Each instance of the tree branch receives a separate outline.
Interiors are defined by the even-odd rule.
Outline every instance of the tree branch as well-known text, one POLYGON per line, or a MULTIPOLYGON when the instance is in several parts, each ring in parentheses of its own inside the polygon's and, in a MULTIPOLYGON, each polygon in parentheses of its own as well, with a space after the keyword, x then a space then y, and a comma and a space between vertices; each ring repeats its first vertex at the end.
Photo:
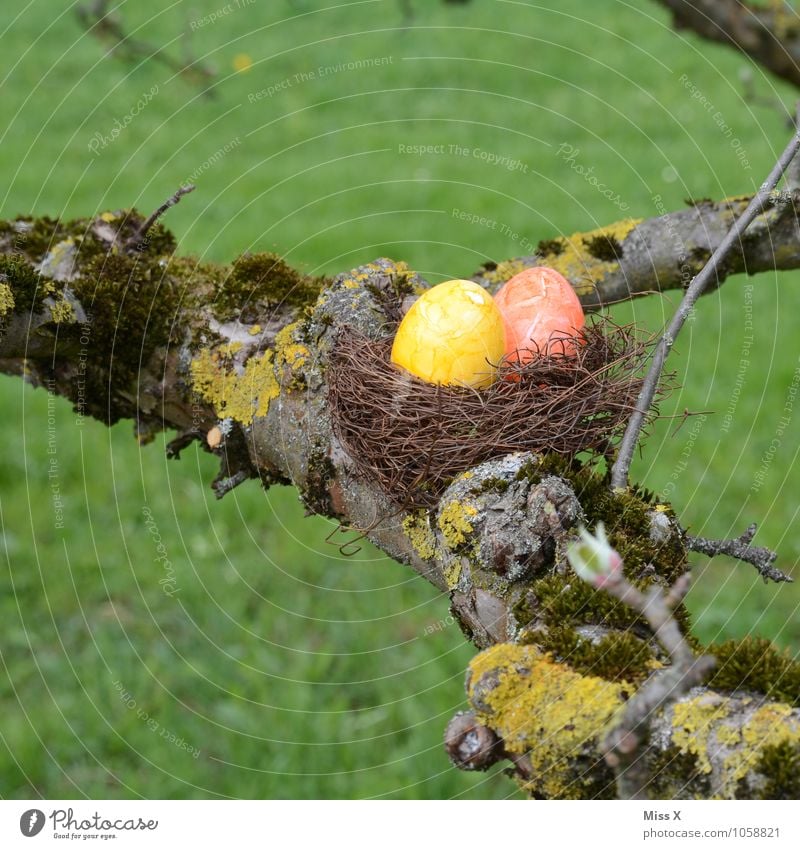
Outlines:
POLYGON ((772 3, 766 7, 739 0, 655 0, 672 12, 674 28, 678 30, 690 30, 706 40, 731 45, 780 78, 800 87, 800 20, 795 10, 787 3, 772 3))
MULTIPOLYGON (((243 255, 226 267, 176 255, 174 238, 156 221, 143 241, 131 240, 147 220, 135 211, 121 211, 72 222, 27 218, 0 224, 0 369, 72 400, 77 416, 88 414, 110 424, 122 418, 135 419, 138 438, 146 443, 158 429, 175 428, 174 456, 192 440, 221 459, 215 487, 220 495, 246 478, 295 485, 308 510, 360 529, 389 556, 407 564, 450 597, 454 617, 478 647, 558 653, 567 644, 586 657, 594 639, 605 657, 609 645, 624 650, 624 674, 636 680, 660 660, 659 645, 635 611, 600 607, 574 586, 563 551, 578 525, 604 520, 630 567, 647 583, 672 582, 687 568, 685 535, 668 505, 655 505, 633 490, 616 495, 596 473, 553 458, 520 453, 498 457, 456 477, 431 510, 400 510, 379 486, 360 475, 333 431, 328 400, 328 369, 341 331, 352 328, 373 340, 385 336, 405 301, 428 285, 402 263, 380 259, 329 280, 307 277, 271 254, 243 255)), ((557 788, 539 784, 539 771, 559 770, 560 752, 531 754, 528 744, 515 745, 511 729, 490 724, 532 794, 560 795, 557 788)), ((794 214, 775 207, 768 225, 786 249, 771 255, 774 261, 799 264, 800 246, 794 214)), ((691 228, 731 215, 723 204, 676 213, 676 226, 691 228)), ((586 667, 567 676, 577 694, 601 685, 586 667)), ((609 718, 596 714, 580 727, 596 739, 609 718)), ((472 752, 476 737, 450 738, 462 758, 472 752)), ((569 769, 596 778, 607 766, 570 763, 569 769)), ((536 691, 536 709, 547 711, 551 694, 536 691)), ((613 697, 615 711, 622 701, 619 685, 608 679, 613 697)), ((660 220, 640 225, 655 240, 660 220)), ((749 708, 731 702, 732 721, 749 708)), ((748 250, 766 262, 760 247, 754 244, 748 250)), ((560 676, 559 662, 547 667, 560 676)))
MULTIPOLYGON (((687 288, 683 298, 668 327, 655 349, 651 365, 637 403, 637 408, 631 416, 612 469, 611 482, 614 488, 624 488, 628 482, 628 474, 633 455, 648 413, 653 403, 665 361, 678 335, 696 302, 718 276, 718 270, 736 245, 740 243, 748 227, 763 210, 770 199, 777 184, 800 147, 800 134, 795 130, 793 136, 765 181, 717 247, 707 263, 687 288)), ((785 201, 792 199, 790 194, 785 201)))
POLYGON ((688 549, 712 557, 723 554, 753 565, 764 579, 765 583, 769 580, 776 582, 793 582, 793 579, 772 565, 777 558, 777 554, 770 549, 750 545, 758 526, 753 522, 741 536, 735 539, 721 540, 715 540, 687 535, 686 542, 688 549))
POLYGON ((652 587, 644 594, 621 576, 603 584, 603 589, 641 613, 646 618, 656 637, 669 655, 672 664, 668 669, 650 678, 628 702, 618 722, 600 744, 607 762, 616 772, 619 799, 640 799, 649 798, 647 791, 651 778, 646 763, 639 750, 641 743, 647 738, 653 716, 667 704, 677 700, 702 681, 715 665, 715 659, 707 654, 696 658, 673 616, 673 609, 681 603, 689 587, 689 572, 678 579, 667 596, 659 586, 652 587))
MULTIPOLYGON (((592 310, 635 298, 687 287, 700 271, 753 198, 747 194, 715 202, 707 199, 689 202, 688 209, 671 212, 664 210, 659 196, 654 199, 661 213, 653 218, 642 220, 627 219, 595 230, 542 240, 535 253, 499 262, 488 262, 471 278, 493 291, 524 268, 539 265, 555 268, 572 283, 585 309, 592 310)), ((731 275, 745 272, 751 275, 770 270, 800 268, 800 230, 796 211, 800 203, 800 191, 793 187, 792 194, 769 199, 764 212, 757 216, 740 242, 735 245, 717 271, 716 285, 720 285, 731 275)))

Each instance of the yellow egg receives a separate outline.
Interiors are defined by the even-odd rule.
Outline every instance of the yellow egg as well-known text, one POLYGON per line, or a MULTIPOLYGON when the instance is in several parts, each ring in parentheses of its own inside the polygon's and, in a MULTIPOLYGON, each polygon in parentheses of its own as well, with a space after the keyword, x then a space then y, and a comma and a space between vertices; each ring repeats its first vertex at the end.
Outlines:
POLYGON ((393 362, 426 381, 434 384, 461 385, 482 388, 491 384, 505 352, 505 332, 502 314, 489 293, 476 283, 466 280, 451 280, 427 290, 411 307, 401 322, 394 341, 391 356, 393 362))

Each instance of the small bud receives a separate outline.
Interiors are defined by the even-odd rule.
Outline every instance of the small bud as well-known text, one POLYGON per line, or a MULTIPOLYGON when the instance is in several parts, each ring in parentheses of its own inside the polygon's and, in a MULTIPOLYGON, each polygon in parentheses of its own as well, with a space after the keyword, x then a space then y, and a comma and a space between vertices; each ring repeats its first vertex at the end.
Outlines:
POLYGON ((609 544, 603 523, 599 521, 595 528, 595 535, 590 534, 586 528, 580 527, 580 539, 572 543, 567 550, 567 558, 574 571, 584 580, 598 588, 617 579, 622 573, 622 558, 609 544))

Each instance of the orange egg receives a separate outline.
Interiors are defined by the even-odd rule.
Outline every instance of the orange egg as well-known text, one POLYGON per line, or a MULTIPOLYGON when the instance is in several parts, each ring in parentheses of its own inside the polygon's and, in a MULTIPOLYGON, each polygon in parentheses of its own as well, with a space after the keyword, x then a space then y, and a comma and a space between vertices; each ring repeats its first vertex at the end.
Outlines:
POLYGON ((585 319, 581 304, 572 286, 560 273, 548 267, 533 267, 515 275, 502 286, 495 296, 495 301, 503 317, 506 334, 506 356, 508 360, 524 363, 529 362, 537 353, 562 354, 572 357, 576 352, 574 336, 584 327, 585 319))

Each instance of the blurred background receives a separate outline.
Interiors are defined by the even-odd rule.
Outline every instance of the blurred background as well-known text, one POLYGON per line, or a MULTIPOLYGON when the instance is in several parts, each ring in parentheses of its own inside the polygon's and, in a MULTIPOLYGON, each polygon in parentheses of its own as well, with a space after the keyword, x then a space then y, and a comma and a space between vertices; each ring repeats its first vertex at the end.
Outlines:
MULTIPOLYGON (((752 193, 768 172, 790 132, 776 103, 796 96, 732 51, 671 31, 666 14, 650 0, 563 0, 553 9, 515 0, 314 2, 310 0, 194 0, 163 5, 120 2, 115 19, 141 49, 116 50, 82 24, 75 7, 46 0, 6 0, 0 42, 2 184, 0 219, 22 214, 79 217, 134 205, 147 214, 188 179, 198 188, 165 218, 183 252, 227 262, 243 251, 274 250, 309 273, 337 273, 382 255, 406 261, 432 282, 471 274, 482 263, 528 252, 542 239, 681 208, 685 199, 752 193)), ((451 621, 446 598, 368 545, 348 559, 325 541, 333 523, 304 516, 294 490, 243 485, 217 504, 209 488, 216 460, 191 447, 178 463, 164 459, 164 438, 140 450, 126 421, 109 430, 94 421, 77 424, 69 404, 3 376, 0 481, 3 566, 0 572, 0 793, 3 797, 506 798, 516 791, 500 773, 470 775, 452 770, 440 745, 445 723, 464 704, 463 671, 474 652, 451 621)), ((736 536, 753 520, 761 523, 755 542, 778 549, 780 568, 797 574, 800 407, 794 408, 800 364, 800 272, 734 278, 700 302, 671 359, 683 386, 661 407, 665 415, 702 410, 706 416, 659 421, 634 468, 634 478, 671 500, 693 534, 736 536)), ((758 632, 796 654, 800 644, 797 585, 765 586, 747 564, 698 558, 689 602, 700 638, 709 642, 758 632)), ((676 292, 616 307, 613 315, 657 331, 678 302, 676 292)))

